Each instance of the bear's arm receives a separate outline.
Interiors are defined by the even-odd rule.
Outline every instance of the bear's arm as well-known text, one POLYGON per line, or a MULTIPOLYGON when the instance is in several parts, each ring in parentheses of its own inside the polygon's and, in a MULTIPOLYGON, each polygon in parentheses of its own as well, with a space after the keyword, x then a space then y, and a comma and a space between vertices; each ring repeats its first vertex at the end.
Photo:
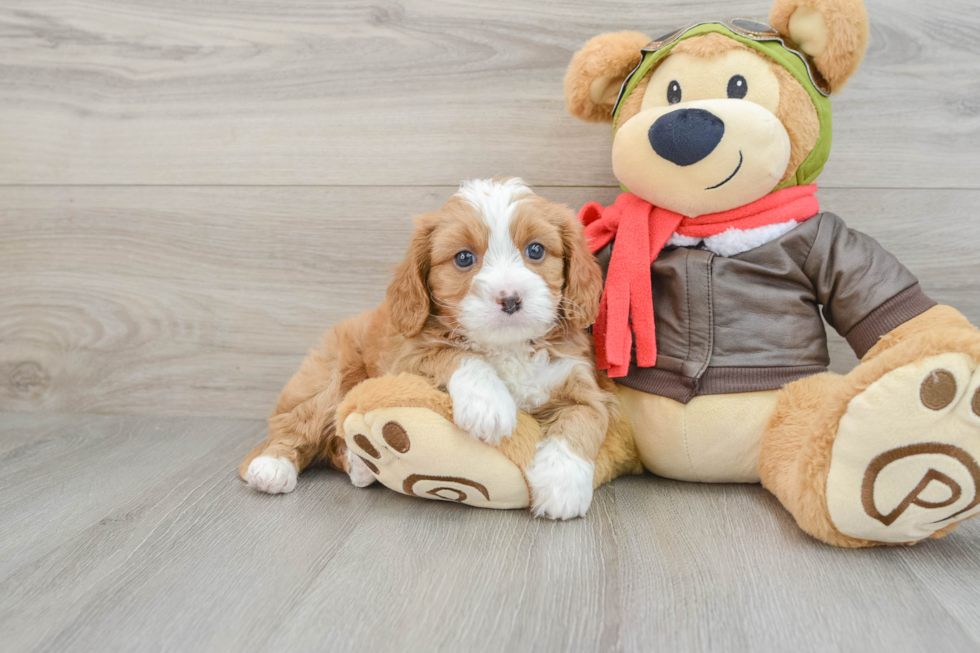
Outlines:
POLYGON ((860 359, 882 336, 936 305, 922 290, 916 277, 872 237, 848 228, 837 215, 826 213, 818 217, 821 222, 803 269, 813 286, 827 322, 846 339, 860 359))

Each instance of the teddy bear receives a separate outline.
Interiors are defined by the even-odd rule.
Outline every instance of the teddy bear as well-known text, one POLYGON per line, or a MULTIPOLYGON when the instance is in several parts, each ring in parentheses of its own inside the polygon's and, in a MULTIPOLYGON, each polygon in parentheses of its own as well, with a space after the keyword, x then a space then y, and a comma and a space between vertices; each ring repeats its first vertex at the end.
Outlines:
MULTIPOLYGON (((576 118, 613 125, 612 167, 624 191, 611 207, 588 203, 579 213, 606 285, 593 329, 598 367, 616 384, 617 397, 631 427, 610 431, 595 463, 594 487, 625 473, 648 472, 681 481, 760 483, 775 496, 806 533, 840 548, 910 543, 946 535, 980 508, 980 331, 954 308, 938 305, 925 294, 914 276, 872 238, 848 228, 838 216, 820 211, 814 183, 830 153, 831 99, 859 66, 868 42, 868 19, 861 0, 775 0, 768 25, 745 19, 700 21, 653 40, 635 31, 598 35, 573 56, 565 81, 566 108, 576 118), (821 316, 846 339, 862 361, 848 375, 830 374, 826 334, 821 316)), ((337 411, 338 434, 384 486, 407 495, 491 508, 527 508, 531 500, 525 472, 541 440, 541 427, 526 414, 519 415, 517 430, 497 446, 486 445, 453 425, 450 396, 419 378, 404 374, 365 380, 351 390, 337 411)))
POLYGON ((830 100, 859 66, 868 42, 868 18, 861 0, 775 0, 768 25, 745 19, 698 22, 653 40, 631 31, 593 37, 572 59, 565 81, 566 108, 579 119, 613 124, 612 167, 624 191, 610 207, 588 203, 579 214, 607 279, 594 333, 598 364, 619 386, 619 396, 635 430, 635 444, 644 468, 660 476, 695 482, 762 482, 810 535, 830 544, 847 547, 910 543, 944 535, 980 510, 980 332, 952 307, 938 305, 923 292, 914 276, 872 238, 846 227, 840 217, 820 211, 814 183, 829 155, 832 128, 830 100), (829 357, 821 310, 828 323, 844 337, 862 361, 844 377, 827 372, 829 357))

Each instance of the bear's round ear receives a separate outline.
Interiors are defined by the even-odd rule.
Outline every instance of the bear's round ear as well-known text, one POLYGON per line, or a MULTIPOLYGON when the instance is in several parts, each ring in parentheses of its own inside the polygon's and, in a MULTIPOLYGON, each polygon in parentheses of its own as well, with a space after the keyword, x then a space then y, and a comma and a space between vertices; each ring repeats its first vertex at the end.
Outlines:
POLYGON ((770 12, 770 24, 779 32, 790 37, 805 53, 811 56, 816 67, 829 85, 832 92, 837 92, 855 72, 864 57, 869 37, 869 24, 866 10, 861 0, 776 0, 770 12))
POLYGON ((582 49, 575 54, 569 66, 565 79, 565 102, 567 110, 575 117, 592 122, 611 122, 613 109, 622 83, 631 71, 639 64, 642 57, 640 49, 651 41, 648 37, 637 32, 625 32, 601 34, 589 40, 582 49))

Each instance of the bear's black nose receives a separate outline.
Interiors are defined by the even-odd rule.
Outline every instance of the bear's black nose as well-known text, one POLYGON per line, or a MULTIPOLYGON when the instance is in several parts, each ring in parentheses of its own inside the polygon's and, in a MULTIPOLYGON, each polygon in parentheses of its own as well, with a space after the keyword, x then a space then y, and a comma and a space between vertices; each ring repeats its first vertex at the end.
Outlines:
POLYGON ((680 166, 687 166, 699 162, 710 154, 722 139, 725 129, 723 121, 709 111, 695 108, 675 110, 658 118, 649 129, 648 137, 654 151, 663 158, 680 166))

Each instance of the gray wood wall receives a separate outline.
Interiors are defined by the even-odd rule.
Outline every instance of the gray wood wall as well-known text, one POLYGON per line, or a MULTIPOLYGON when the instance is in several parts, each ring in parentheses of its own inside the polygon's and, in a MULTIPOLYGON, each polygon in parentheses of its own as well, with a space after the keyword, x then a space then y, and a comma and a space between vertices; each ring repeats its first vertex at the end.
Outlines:
MULTIPOLYGON (((581 124, 563 112, 563 70, 575 49, 597 32, 632 28, 655 34, 707 15, 767 16, 768 2, 652 0, 368 2, 309 0, 89 0, 84 3, 7 0, 0 7, 0 410, 264 417, 305 351, 332 322, 379 302, 391 268, 404 251, 412 215, 439 206, 463 178, 520 174, 545 196, 577 206, 591 198, 609 203, 617 193, 610 169, 608 126, 581 124)), ((980 322, 980 17, 975 1, 869 0, 873 39, 863 68, 835 102, 835 151, 821 181, 821 205, 879 240, 903 259, 934 297, 980 322)), ((855 361, 852 354, 834 338, 834 369, 845 372, 855 361)))

